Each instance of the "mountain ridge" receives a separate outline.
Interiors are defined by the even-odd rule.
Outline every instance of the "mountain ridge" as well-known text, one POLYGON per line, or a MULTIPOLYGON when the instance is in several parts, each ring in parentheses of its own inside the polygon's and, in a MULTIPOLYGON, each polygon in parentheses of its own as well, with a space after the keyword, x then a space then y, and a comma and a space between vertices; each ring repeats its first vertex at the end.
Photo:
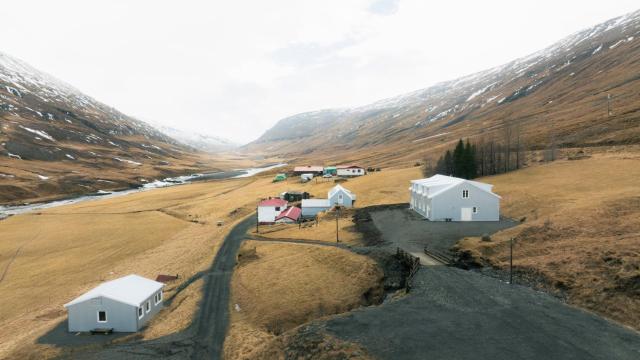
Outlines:
POLYGON ((71 85, 33 67, 21 60, 0 52, 0 204, 28 200, 40 200, 139 186, 154 179, 181 174, 218 169, 204 156, 191 147, 184 145, 148 124, 125 114, 86 95, 71 85))
POLYGON ((382 146, 388 146, 399 151, 418 151, 422 155, 411 157, 397 156, 405 161, 415 161, 424 155, 426 147, 431 148, 450 143, 460 137, 477 137, 481 134, 494 133, 508 124, 521 126, 530 143, 542 148, 549 140, 549 132, 556 132, 562 145, 586 145, 633 142, 638 129, 627 125, 638 117, 638 108, 633 100, 640 86, 640 77, 632 75, 639 73, 640 41, 640 9, 579 31, 543 49, 526 56, 495 67, 404 94, 380 100, 367 105, 344 109, 325 109, 293 115, 281 120, 259 138, 243 148, 248 151, 260 151, 291 158, 312 157, 334 160, 340 159, 334 153, 349 152, 349 160, 366 161, 371 156, 361 149, 374 149, 384 157, 388 157, 382 146), (607 93, 613 93, 614 116, 593 116, 606 112, 607 93), (422 150, 412 145, 414 141, 421 143, 422 150), (593 129, 605 124, 608 129, 593 129))

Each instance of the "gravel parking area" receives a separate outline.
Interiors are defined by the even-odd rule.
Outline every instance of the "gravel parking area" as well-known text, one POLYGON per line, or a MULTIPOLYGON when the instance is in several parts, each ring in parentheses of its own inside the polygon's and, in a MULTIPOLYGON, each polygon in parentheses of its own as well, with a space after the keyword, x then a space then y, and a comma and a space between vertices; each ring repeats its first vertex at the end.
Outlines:
MULTIPOLYGON (((596 315, 567 305, 557 298, 524 286, 512 285, 478 273, 440 265, 422 267, 414 277, 412 291, 404 297, 376 306, 359 309, 344 315, 335 317, 323 324, 324 329, 338 338, 359 343, 378 359, 495 359, 572 359, 579 360, 602 359, 640 359, 640 334, 596 315)), ((498 230, 518 225, 509 219, 498 222, 428 222, 407 208, 372 209, 371 217, 385 244, 402 247, 406 251, 420 253, 425 246, 446 253, 461 237, 494 233, 498 230)))
POLYGON ((640 359, 640 334, 595 315, 569 306, 546 294, 519 285, 509 285, 496 279, 473 272, 444 266, 423 267, 416 275, 412 291, 408 296, 379 306, 363 308, 329 320, 326 324, 326 330, 341 339, 359 343, 378 359, 548 359, 605 360, 612 359, 625 360, 640 359))
POLYGON ((515 226, 519 223, 509 219, 503 219, 497 222, 434 222, 426 220, 408 208, 394 208, 392 209, 384 209, 371 212, 371 216, 376 226, 381 233, 384 240, 397 246, 409 252, 416 253, 422 252, 425 247, 443 254, 449 254, 449 249, 464 237, 473 236, 480 236, 484 234, 492 234, 500 230, 515 226))

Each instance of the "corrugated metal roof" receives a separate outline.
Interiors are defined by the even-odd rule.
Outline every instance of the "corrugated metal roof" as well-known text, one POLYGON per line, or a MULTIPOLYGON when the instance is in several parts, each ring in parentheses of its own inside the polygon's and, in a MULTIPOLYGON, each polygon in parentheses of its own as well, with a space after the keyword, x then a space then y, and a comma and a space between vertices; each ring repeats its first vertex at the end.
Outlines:
POLYGON ((289 203, 286 200, 275 198, 272 199, 264 200, 259 203, 258 206, 274 206, 276 207, 281 206, 285 206, 289 203))
POLYGON ((162 283, 145 278, 138 275, 132 274, 121 278, 105 282, 64 305, 65 308, 82 302, 100 297, 105 297, 123 303, 138 307, 147 299, 156 292, 166 286, 162 283))
POLYGON ((329 208, 330 204, 328 199, 303 199, 302 202, 301 206, 304 208, 317 208, 315 207, 329 208))
POLYGON ((500 196, 492 192, 493 185, 476 181, 449 176, 437 174, 425 179, 412 180, 411 183, 419 184, 434 190, 429 195, 430 198, 434 197, 459 184, 465 182, 491 194, 500 198, 500 196))
POLYGON ((279 214, 275 219, 276 221, 285 217, 294 220, 298 220, 301 214, 301 210, 300 208, 293 206, 295 207, 290 207, 284 211, 279 214))
POLYGON ((324 168, 321 166, 298 166, 294 168, 294 172, 323 172, 324 168))
POLYGON ((351 200, 355 200, 355 194, 353 193, 349 190, 345 188, 338 184, 336 186, 329 190, 328 195, 329 198, 333 197, 336 193, 342 190, 343 191, 353 199, 351 200))

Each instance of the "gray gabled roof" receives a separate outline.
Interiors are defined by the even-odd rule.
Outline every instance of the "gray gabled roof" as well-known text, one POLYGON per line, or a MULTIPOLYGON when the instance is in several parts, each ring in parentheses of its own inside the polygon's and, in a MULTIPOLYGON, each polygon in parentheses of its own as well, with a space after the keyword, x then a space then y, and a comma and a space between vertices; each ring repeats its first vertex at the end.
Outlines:
POLYGON ((354 193, 338 184, 328 191, 328 198, 330 198, 334 196, 337 193, 341 191, 345 192, 352 200, 355 200, 356 197, 354 193))
POLYGON ((133 306, 139 307, 143 302, 165 286, 163 283, 158 282, 133 274, 120 278, 105 282, 92 289, 64 305, 65 308, 89 300, 101 297, 104 297, 133 306))
POLYGON ((500 196, 492 192, 493 185, 476 181, 454 177, 437 174, 431 177, 423 179, 413 180, 410 182, 425 186, 430 189, 428 197, 431 198, 435 197, 462 183, 466 183, 499 198, 500 196))

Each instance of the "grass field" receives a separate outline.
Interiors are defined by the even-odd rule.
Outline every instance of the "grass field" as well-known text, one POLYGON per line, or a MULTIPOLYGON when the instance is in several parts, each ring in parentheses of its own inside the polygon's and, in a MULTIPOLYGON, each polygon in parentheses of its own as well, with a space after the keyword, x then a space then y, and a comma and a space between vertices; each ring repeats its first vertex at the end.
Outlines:
POLYGON ((527 218, 522 225, 496 234, 490 242, 483 242, 476 238, 465 239, 460 248, 470 251, 476 258, 503 269, 508 267, 508 239, 515 236, 514 265, 523 276, 543 279, 548 289, 565 295, 572 304, 594 311, 619 322, 640 329, 640 176, 640 155, 635 152, 600 153, 589 159, 572 161, 566 160, 484 179, 496 185, 494 190, 503 196, 502 207, 503 214, 518 219, 527 218))
POLYGON ((241 250, 240 261, 233 276, 232 287, 232 298, 230 306, 231 318, 231 327, 225 343, 225 359, 252 359, 262 352, 264 347, 277 347, 277 336, 299 325, 320 317, 345 312, 355 307, 369 304, 382 296, 383 291, 381 284, 383 273, 374 261, 364 256, 354 254, 347 250, 324 246, 247 241, 241 250))
MULTIPOLYGON (((270 174, 257 177, 190 184, 44 210, 40 212, 15 216, 0 222, 0 298, 0 358, 15 356, 14 350, 21 349, 20 358, 30 354, 35 358, 55 355, 56 351, 35 343, 36 339, 66 318, 62 305, 102 281, 133 273, 153 278, 160 273, 179 274, 183 279, 209 266, 220 242, 233 224, 253 212, 259 199, 276 195, 285 190, 303 190, 321 199, 334 183, 320 181, 301 184, 294 179, 272 184, 270 174)), ((516 264, 519 269, 543 275, 553 286, 566 292, 571 302, 637 328, 640 321, 640 304, 638 300, 640 211, 638 196, 639 152, 601 151, 589 159, 557 162, 480 180, 495 184, 495 191, 503 196, 502 209, 504 214, 517 218, 526 217, 525 224, 496 235, 490 244, 467 238, 463 247, 491 264, 502 267, 506 264, 506 239, 517 235, 516 264)), ((227 351, 242 359, 250 346, 273 338, 277 328, 288 329, 320 314, 317 301, 312 307, 278 295, 290 290, 275 285, 301 289, 292 299, 310 297, 330 303, 344 295, 355 307, 366 283, 373 279, 360 278, 343 289, 334 289, 323 276, 352 281, 344 276, 353 272, 352 266, 367 260, 340 249, 318 249, 303 245, 256 243, 257 259, 240 267, 234 282, 234 298, 242 310, 238 313, 233 309, 231 339, 246 339, 246 346, 227 347, 227 351), (249 293, 257 298, 274 299, 296 310, 290 320, 276 326, 272 321, 279 316, 245 300, 249 293), (252 288, 250 278, 271 272, 274 276, 270 289, 252 288), (339 265, 329 262, 334 258, 343 259, 339 265), (317 286, 305 287, 303 280, 317 286)), ((357 207, 378 204, 408 202, 408 180, 421 177, 419 167, 388 169, 348 181, 342 185, 358 194, 357 207)), ((158 337, 186 327, 191 321, 199 300, 201 282, 197 282, 179 295, 173 305, 162 313, 142 335, 147 338, 158 337)), ((335 224, 329 217, 317 227, 260 234, 265 236, 335 241, 335 224)), ((357 245, 362 239, 349 228, 354 225, 346 219, 340 223, 341 239, 357 245)), ((348 309, 328 306, 330 314, 348 309)))
MULTIPOLYGON (((152 278, 161 273, 178 274, 184 279, 209 266, 220 241, 235 222, 253 212, 259 199, 276 195, 285 190, 304 190, 322 198, 333 184, 328 182, 300 184, 294 179, 279 183, 272 183, 270 174, 259 177, 190 184, 43 210, 39 212, 14 216, 0 222, 0 273, 7 271, 0 284, 0 324, 0 359, 18 347, 27 348, 36 353, 44 350, 44 345, 33 345, 37 338, 66 318, 62 305, 103 281, 133 273, 152 278), (216 225, 219 220, 225 223, 221 228, 216 225)), ((183 328, 190 323, 200 295, 195 284, 181 294, 186 300, 174 302, 174 307, 166 311, 167 321, 156 321, 143 335, 147 337, 155 337, 183 328)), ((387 178, 393 176, 403 189, 406 178, 417 176, 417 169, 400 169, 377 173, 348 181, 344 186, 361 193, 358 201, 364 204, 375 202, 378 195, 372 193, 373 201, 366 192, 376 188, 377 182, 383 191, 393 191, 393 182, 387 178)))

